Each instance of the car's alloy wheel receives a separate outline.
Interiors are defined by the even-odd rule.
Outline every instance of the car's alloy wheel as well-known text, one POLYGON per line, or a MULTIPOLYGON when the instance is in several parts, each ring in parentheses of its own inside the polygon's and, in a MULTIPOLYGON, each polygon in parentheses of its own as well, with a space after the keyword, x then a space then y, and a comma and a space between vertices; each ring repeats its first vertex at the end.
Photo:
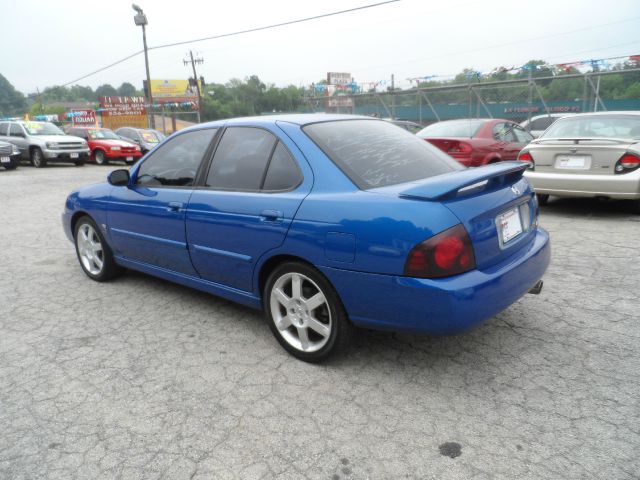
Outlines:
POLYGON ((83 271, 92 279, 98 281, 104 281, 114 277, 120 270, 113 259, 113 256, 110 249, 95 223, 88 217, 83 217, 77 221, 75 229, 75 243, 77 255, 83 271))
POLYGON ((41 168, 46 166, 46 161, 42 152, 39 148, 34 148, 31 153, 31 160, 33 165, 37 168, 41 168))
POLYGON ((96 150, 94 154, 95 162, 99 165, 104 165, 108 164, 108 161, 105 156, 104 152, 100 150, 96 150))
POLYGON ((277 268, 271 275, 266 285, 264 299, 266 313, 270 328, 282 346, 293 355, 302 360, 312 362, 321 361, 348 343, 352 328, 338 296, 327 280, 316 270, 306 265, 298 263, 287 263, 277 268))

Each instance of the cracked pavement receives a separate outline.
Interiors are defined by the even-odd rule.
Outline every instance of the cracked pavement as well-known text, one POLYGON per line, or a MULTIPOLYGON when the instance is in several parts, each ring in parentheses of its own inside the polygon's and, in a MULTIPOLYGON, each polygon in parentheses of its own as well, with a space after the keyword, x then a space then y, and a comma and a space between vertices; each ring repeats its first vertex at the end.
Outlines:
POLYGON ((382 479, 393 478, 448 479, 640 479, 640 341, 639 258, 640 219, 625 202, 602 203, 590 200, 552 200, 541 212, 541 224, 552 233, 553 258, 541 296, 528 295, 478 329, 460 336, 441 338, 362 331, 348 353, 319 366, 296 361, 279 346, 258 312, 199 292, 133 272, 103 285, 88 280, 59 224, 65 196, 75 187, 105 179, 111 168, 55 165, 40 170, 23 165, 17 171, 0 171, 0 479, 382 479))

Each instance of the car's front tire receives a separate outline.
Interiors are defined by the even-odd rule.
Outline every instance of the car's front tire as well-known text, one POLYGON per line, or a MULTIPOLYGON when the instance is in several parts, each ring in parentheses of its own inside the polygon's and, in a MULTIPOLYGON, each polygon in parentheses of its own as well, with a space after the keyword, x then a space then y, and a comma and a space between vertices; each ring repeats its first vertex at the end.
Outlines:
POLYGON ((106 165, 108 164, 108 160, 105 155, 105 153, 101 150, 96 150, 94 153, 94 157, 96 164, 101 165, 106 165))
POLYGON ((350 342, 354 328, 349 319, 338 295, 330 283, 320 272, 308 265, 297 262, 287 262, 277 267, 270 275, 266 283, 263 295, 264 310, 270 329, 283 348, 298 359, 313 363, 322 361, 338 351, 343 350, 350 342))
POLYGON ((42 168, 46 166, 47 162, 41 149, 37 147, 34 147, 31 151, 31 162, 35 168, 42 168))
POLYGON ((95 223, 89 216, 82 216, 76 223, 74 231, 74 237, 77 256, 80 264, 84 272, 93 280, 100 282, 106 281, 112 279, 120 273, 121 269, 114 261, 112 252, 107 243, 104 237, 95 223))

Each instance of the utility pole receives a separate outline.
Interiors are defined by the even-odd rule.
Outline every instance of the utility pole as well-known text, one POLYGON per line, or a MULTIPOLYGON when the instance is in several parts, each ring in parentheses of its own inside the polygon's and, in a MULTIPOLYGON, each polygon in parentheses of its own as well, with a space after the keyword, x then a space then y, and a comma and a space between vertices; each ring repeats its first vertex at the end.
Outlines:
POLYGON ((146 39, 146 26, 148 23, 146 16, 141 8, 137 4, 132 4, 132 8, 138 13, 134 17, 135 26, 141 26, 142 28, 145 63, 147 82, 147 97, 149 104, 149 110, 151 110, 150 121, 150 127, 155 130, 155 120, 153 110, 153 98, 151 90, 151 86, 147 44, 146 39))
POLYGON ((202 107, 202 93, 200 89, 200 85, 196 71, 195 64, 203 64, 204 60, 201 58, 194 58, 192 51, 190 49, 189 54, 189 58, 183 60, 183 63, 186 67, 190 62, 192 67, 193 73, 193 78, 195 82, 196 87, 198 96, 198 123, 202 122, 201 121, 202 107))

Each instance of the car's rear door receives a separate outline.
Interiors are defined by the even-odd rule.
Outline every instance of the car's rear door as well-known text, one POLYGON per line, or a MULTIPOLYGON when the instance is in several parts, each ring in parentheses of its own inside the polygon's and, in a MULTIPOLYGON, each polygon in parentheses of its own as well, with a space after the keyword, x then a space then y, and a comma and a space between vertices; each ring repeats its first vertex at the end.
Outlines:
POLYGON ((207 128, 183 133, 174 137, 147 157, 137 170, 132 174, 134 184, 130 186, 114 187, 110 199, 108 211, 108 231, 111 245, 115 254, 129 260, 151 265, 190 275, 197 275, 192 265, 187 248, 185 229, 185 211, 192 193, 196 176, 217 132, 217 128, 207 128))
POLYGON ((201 277, 207 280, 245 291, 251 291, 254 267, 259 258, 267 252, 278 247, 283 243, 290 225, 302 201, 311 189, 312 175, 299 150, 287 137, 274 130, 249 126, 233 126, 225 130, 218 144, 203 186, 195 190, 190 200, 186 214, 186 229, 190 255, 194 266, 201 277))

